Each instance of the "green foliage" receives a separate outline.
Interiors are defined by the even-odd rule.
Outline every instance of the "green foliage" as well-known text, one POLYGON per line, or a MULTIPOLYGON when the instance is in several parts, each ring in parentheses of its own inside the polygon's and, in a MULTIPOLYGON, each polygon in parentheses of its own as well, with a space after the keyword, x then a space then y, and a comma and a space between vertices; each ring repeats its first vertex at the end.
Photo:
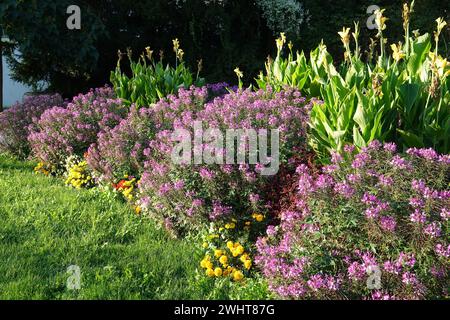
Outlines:
MULTIPOLYGON (((374 1, 372 0, 302 0, 300 1, 308 12, 309 18, 307 22, 302 27, 300 36, 292 39, 295 45, 301 48, 306 52, 313 50, 322 39, 327 45, 328 50, 336 60, 341 61, 343 57, 341 49, 341 41, 336 35, 336 30, 342 28, 342 26, 351 26, 355 20, 360 24, 361 28, 360 40, 361 48, 361 53, 366 56, 369 50, 370 38, 376 34, 377 30, 370 30, 365 26, 371 14, 367 12, 367 8, 372 5, 377 5, 381 8, 387 9, 384 14, 390 18, 387 22, 388 27, 385 31, 386 38, 391 42, 396 42, 403 40, 402 19, 402 13, 401 12, 403 4, 406 0, 401 1, 383 0, 374 1)), ((435 19, 439 16, 446 16, 450 10, 450 2, 439 0, 416 0, 414 18, 411 22, 411 30, 431 30, 435 25, 435 19)), ((440 46, 440 51, 444 57, 450 54, 450 47, 448 47, 442 42, 440 46)), ((442 36, 448 42, 450 39, 450 28, 442 36)))
MULTIPOLYGON (((146 48, 146 55, 142 54, 136 63, 132 59, 131 52, 127 51, 132 74, 130 78, 122 72, 120 63, 121 59, 121 54, 115 71, 111 72, 110 80, 118 97, 122 99, 126 105, 134 104, 138 107, 149 106, 170 94, 176 94, 179 88, 183 88, 187 89, 192 85, 199 87, 206 82, 198 76, 202 65, 199 63, 197 74, 194 79, 194 76, 182 60, 184 52, 178 47, 173 47, 177 53, 176 58, 175 68, 168 64, 164 67, 162 56, 157 63, 153 58, 151 48, 146 48)), ((175 42, 178 46, 178 40, 175 42)))
MULTIPOLYGON (((291 42, 289 46, 290 51, 287 58, 283 58, 282 51, 286 40, 283 34, 277 41, 278 52, 275 60, 266 62, 266 73, 261 73, 256 81, 259 88, 265 88, 269 85, 279 92, 285 85, 297 87, 307 96, 320 98, 324 103, 318 103, 312 108, 310 124, 310 144, 324 160, 331 150, 341 151, 343 146, 348 143, 354 144, 359 148, 365 147, 374 140, 399 142, 403 147, 432 147, 443 154, 449 151, 450 121, 450 94, 448 90, 450 64, 438 54, 439 36, 442 30, 442 23, 438 29, 435 44, 432 46, 430 34, 409 36, 409 16, 404 25, 406 44, 391 45, 392 58, 382 44, 374 62, 372 58, 366 64, 361 57, 361 48, 358 43, 360 31, 357 23, 353 35, 355 41, 354 50, 350 49, 350 28, 345 28, 339 33, 345 49, 346 60, 336 69, 332 58, 325 45, 321 44, 311 52, 308 60, 303 52, 294 56, 291 42)), ((385 39, 383 31, 378 34, 379 42, 384 43, 385 39)), ((372 44, 370 57, 374 57, 376 47, 372 44)), ((384 19, 380 11, 377 19, 384 19)))

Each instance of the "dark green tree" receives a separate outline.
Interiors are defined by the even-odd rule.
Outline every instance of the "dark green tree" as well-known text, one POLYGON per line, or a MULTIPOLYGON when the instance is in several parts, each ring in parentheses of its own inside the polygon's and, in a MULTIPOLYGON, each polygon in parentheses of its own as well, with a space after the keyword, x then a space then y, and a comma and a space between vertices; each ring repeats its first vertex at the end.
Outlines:
POLYGON ((58 1, 38 0, 23 1, 19 0, 3 0, 0 6, 0 24, 13 44, 4 53, 11 67, 13 78, 18 81, 34 86, 45 82, 50 85, 49 89, 71 93, 77 90, 77 84, 90 79, 90 74, 95 70, 99 57, 99 53, 96 47, 99 38, 105 35, 105 31, 99 17, 93 13, 88 5, 81 1, 62 0, 58 1), (66 13, 67 7, 72 4, 76 4, 86 8, 82 12, 82 30, 69 30, 66 25, 66 20, 70 15, 66 13))
MULTIPOLYGON (((374 3, 370 0, 275 0, 278 4, 271 7, 269 0, 96 0, 2 0, 0 4, 0 24, 13 42, 13 46, 3 52, 10 64, 15 80, 31 85, 47 82, 51 91, 56 91, 68 96, 108 82, 110 71, 116 67, 118 49, 124 52, 129 47, 137 57, 148 45, 157 53, 164 50, 164 61, 173 63, 175 59, 172 50, 172 39, 178 38, 185 53, 185 59, 192 70, 196 71, 198 59, 204 59, 202 75, 209 82, 223 81, 237 82, 233 70, 237 65, 244 73, 246 83, 250 82, 264 66, 266 57, 275 53, 274 40, 281 28, 288 26, 288 36, 297 49, 312 50, 323 39, 337 60, 342 57, 343 51, 337 32, 344 26, 351 27, 354 21, 360 21, 362 35, 361 44, 367 45, 376 32, 365 27, 368 16, 365 9, 374 3), (81 30, 70 30, 66 27, 67 7, 73 4, 81 7, 81 30), (282 10, 289 10, 288 3, 294 11, 283 14, 282 10), (299 8, 307 10, 307 14, 303 14, 299 8)), ((449 21, 449 2, 438 0, 416 0, 416 11, 412 19, 413 28, 430 33, 435 27, 435 19, 440 16, 449 21)), ((387 35, 391 43, 402 40, 401 11, 403 0, 381 0, 376 4, 387 10, 385 14, 389 17, 387 35)), ((450 38, 446 30, 447 43, 450 38)))

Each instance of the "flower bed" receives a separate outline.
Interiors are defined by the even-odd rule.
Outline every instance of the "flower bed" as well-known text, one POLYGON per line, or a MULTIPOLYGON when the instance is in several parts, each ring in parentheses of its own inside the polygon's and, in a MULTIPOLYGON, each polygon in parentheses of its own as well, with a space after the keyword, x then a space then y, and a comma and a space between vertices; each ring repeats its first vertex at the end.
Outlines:
POLYGON ((301 299, 308 298, 331 299, 406 299, 443 298, 447 296, 450 245, 448 241, 448 226, 450 195, 448 188, 448 178, 450 159, 448 155, 439 155, 431 149, 409 149, 405 158, 395 152, 396 145, 388 143, 384 144, 374 141, 363 151, 355 154, 354 147, 346 146, 343 156, 335 154, 332 165, 324 167, 322 174, 313 177, 304 165, 297 167, 298 185, 295 209, 283 212, 280 226, 268 226, 267 236, 259 239, 257 243, 259 254, 255 261, 269 282, 272 289, 279 297, 301 299))
MULTIPOLYGON (((376 61, 363 62, 358 41, 359 25, 354 29, 355 51, 351 50, 350 28, 338 32, 345 47, 345 61, 337 68, 323 43, 308 58, 302 53, 294 55, 291 42, 287 59, 282 58, 287 40, 284 34, 277 40, 277 57, 266 62, 266 70, 256 81, 259 90, 243 88, 243 72, 237 67, 238 87, 231 87, 225 83, 205 84, 185 66, 178 41, 174 39, 175 69, 154 61, 150 47, 137 63, 132 61, 130 53, 131 78, 118 67, 110 76, 115 89, 100 88, 76 97, 66 106, 58 95, 32 98, 0 115, 0 149, 24 157, 30 152, 40 161, 35 172, 64 176, 66 184, 75 188, 94 187, 112 191, 134 206, 135 212, 149 217, 175 237, 186 237, 203 244, 200 268, 207 281, 242 282, 261 273, 275 296, 287 299, 421 299, 448 298, 450 244, 448 236, 450 157, 436 152, 448 152, 450 64, 439 54, 439 36, 446 23, 438 18, 434 49, 430 35, 409 34, 409 18, 413 7, 405 4, 403 13, 406 44, 391 44, 392 54, 387 53, 382 28, 377 36, 382 44, 376 61), (410 148, 405 154, 397 152, 397 145, 378 141, 396 141, 402 151, 409 147, 432 147, 436 149, 410 148)), ((375 17, 381 26, 386 22, 382 11, 376 11, 375 17)))

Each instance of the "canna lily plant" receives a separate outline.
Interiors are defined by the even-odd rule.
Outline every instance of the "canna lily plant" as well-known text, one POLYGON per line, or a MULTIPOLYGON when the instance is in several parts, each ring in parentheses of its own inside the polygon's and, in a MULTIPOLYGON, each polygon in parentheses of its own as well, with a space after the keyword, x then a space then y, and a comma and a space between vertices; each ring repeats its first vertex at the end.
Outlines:
POLYGON ((345 144, 354 144, 360 149, 366 147, 372 140, 395 141, 404 148, 411 147, 432 147, 444 154, 449 152, 450 123, 450 63, 438 54, 439 36, 446 24, 441 18, 436 20, 438 28, 434 34, 434 47, 430 34, 419 35, 417 31, 410 35, 410 18, 414 8, 414 0, 410 5, 405 4, 403 8, 403 26, 405 33, 404 42, 388 45, 383 33, 386 28, 387 19, 383 14, 384 10, 376 11, 376 21, 379 28, 375 39, 371 39, 368 61, 363 61, 358 41, 359 33, 359 25, 355 23, 353 32, 347 27, 338 33, 345 49, 343 62, 336 68, 326 46, 322 43, 306 57, 304 52, 293 54, 291 45, 286 59, 282 54, 285 38, 277 39, 277 55, 274 61, 269 58, 265 66, 265 73, 261 72, 256 82, 260 89, 270 86, 275 90, 281 90, 285 85, 299 88, 305 96, 319 98, 324 102, 314 105, 310 115, 310 128, 309 143, 318 154, 323 162, 327 162, 331 151, 341 151, 345 144), (352 37, 355 43, 352 51, 352 37), (378 42, 380 50, 375 50, 378 42))
POLYGON ((175 55, 175 68, 168 64, 164 67, 163 58, 163 53, 160 51, 160 58, 157 63, 153 56, 153 51, 148 46, 145 51, 140 57, 137 62, 132 60, 132 52, 128 49, 127 54, 131 70, 131 78, 122 72, 121 63, 123 55, 119 50, 119 57, 116 69, 110 74, 110 80, 114 87, 117 96, 123 100, 125 104, 130 105, 134 104, 138 107, 149 106, 157 102, 162 98, 168 95, 177 93, 180 88, 188 88, 192 85, 201 86, 205 83, 204 79, 199 77, 201 69, 201 61, 199 61, 198 70, 196 76, 188 69, 183 60, 184 52, 180 47, 179 39, 173 39, 173 48, 175 55))

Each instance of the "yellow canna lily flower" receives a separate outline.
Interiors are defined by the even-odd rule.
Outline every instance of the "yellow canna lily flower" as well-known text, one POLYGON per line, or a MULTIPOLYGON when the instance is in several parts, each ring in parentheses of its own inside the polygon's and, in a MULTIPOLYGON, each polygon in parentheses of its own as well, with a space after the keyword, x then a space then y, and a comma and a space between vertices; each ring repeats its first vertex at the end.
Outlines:
POLYGON ((292 50, 293 46, 293 45, 292 41, 289 41, 288 46, 289 50, 292 50))
POLYGON ((286 42, 286 38, 285 33, 280 33, 280 38, 276 39, 276 45, 279 52, 283 49, 283 47, 286 42))
POLYGON ((343 30, 339 32, 338 33, 341 38, 341 42, 342 41, 344 45, 348 45, 350 42, 350 38, 349 34, 350 32, 350 28, 347 28, 343 27, 343 30))
POLYGON ((241 70, 238 68, 238 67, 234 69, 235 74, 239 77, 237 78, 242 78, 244 76, 241 70))
POLYGON ((402 49, 402 45, 400 41, 398 45, 394 44, 391 44, 391 48, 393 52, 393 57, 396 62, 397 62, 405 58, 406 56, 406 55, 402 49))
POLYGON ((439 35, 443 29, 447 24, 447 22, 440 17, 441 18, 436 19, 437 25, 437 31, 439 35))
POLYGON ((378 34, 380 35, 382 31, 386 29, 386 21, 388 20, 387 18, 383 16, 385 9, 383 9, 375 11, 375 21, 378 27, 379 32, 378 34))
POLYGON ((173 48, 175 53, 177 53, 180 46, 180 44, 178 38, 177 38, 173 40, 172 39, 173 44, 173 48))

